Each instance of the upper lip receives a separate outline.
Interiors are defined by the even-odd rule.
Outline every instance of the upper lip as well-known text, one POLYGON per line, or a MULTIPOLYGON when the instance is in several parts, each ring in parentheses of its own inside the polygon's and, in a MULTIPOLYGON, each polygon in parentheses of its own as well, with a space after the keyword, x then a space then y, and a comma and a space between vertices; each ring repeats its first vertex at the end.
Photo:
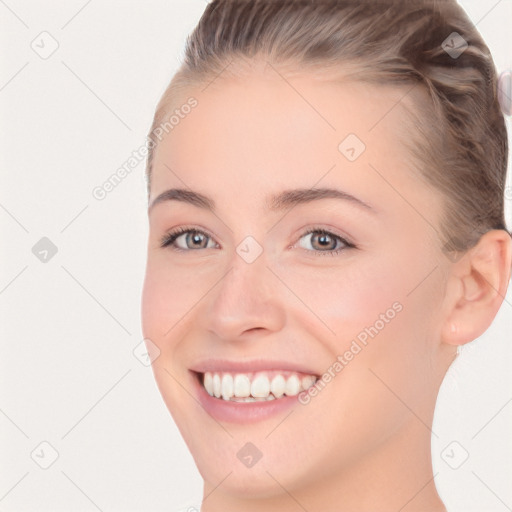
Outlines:
POLYGON ((207 359, 199 362, 190 367, 190 370, 199 373, 224 371, 229 372, 240 373, 262 371, 282 370, 307 374, 316 376, 319 374, 303 364, 280 360, 268 360, 260 359, 236 361, 225 359, 207 359))

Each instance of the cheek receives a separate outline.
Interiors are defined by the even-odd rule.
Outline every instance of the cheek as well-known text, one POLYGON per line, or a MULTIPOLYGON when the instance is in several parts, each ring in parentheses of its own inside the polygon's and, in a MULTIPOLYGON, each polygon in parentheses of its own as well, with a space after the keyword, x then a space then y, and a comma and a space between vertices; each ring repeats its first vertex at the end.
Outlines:
MULTIPOLYGON (((164 256, 149 253, 148 257, 141 301, 141 316, 143 337, 150 339, 158 348, 160 352, 152 367, 155 380, 162 397, 178 426, 192 424, 198 411, 191 409, 190 397, 181 386, 187 388, 191 385, 190 376, 182 361, 184 342, 190 330, 189 318, 191 310, 204 293, 200 284, 202 276, 192 271, 185 271, 174 265, 164 256)), ((182 432, 184 439, 189 440, 188 432, 182 432)))
POLYGON ((409 374, 403 375, 404 381, 419 369, 424 371, 427 352, 434 350, 432 338, 436 325, 431 313, 438 301, 435 297, 436 275, 425 279, 434 266, 424 257, 411 257, 416 252, 410 247, 394 247, 381 251, 387 256, 371 257, 361 254, 336 266, 297 271, 281 269, 281 276, 303 304, 298 304, 297 317, 301 327, 311 332, 311 338, 319 340, 328 351, 332 360, 351 349, 357 356, 348 355, 351 367, 382 367, 390 371, 394 368, 409 374))
MULTIPOLYGON (((336 335, 329 347, 333 356, 347 354, 344 359, 348 362, 342 371, 343 378, 338 381, 344 401, 351 401, 350 390, 358 389, 363 393, 369 410, 383 418, 389 417, 391 429, 393 417, 397 419, 409 414, 402 402, 415 405, 422 411, 435 378, 432 362, 435 356, 437 320, 435 315, 439 278, 436 274, 429 275, 433 267, 426 261, 413 261, 407 265, 400 265, 400 259, 391 258, 372 265, 365 265, 352 272, 344 272, 336 284, 326 280, 324 289, 336 302, 335 306, 324 298, 321 303, 325 320, 335 331, 336 335)), ((323 315, 320 305, 317 314, 323 315)), ((331 281, 336 281, 335 276, 331 276, 331 281)))
POLYGON ((159 345, 161 350, 168 348, 177 333, 180 329, 181 321, 200 299, 207 288, 207 284, 211 281, 211 271, 181 267, 172 262, 165 254, 149 254, 146 269, 142 293, 141 313, 143 334, 159 345), (165 347, 161 345, 165 342, 165 347))
MULTIPOLYGON (((336 348, 342 348, 339 344, 344 340, 349 340, 366 327, 379 320, 379 315, 392 308, 394 303, 401 300, 404 294, 402 292, 405 288, 404 277, 391 270, 392 262, 380 259, 372 261, 368 258, 363 258, 356 255, 351 261, 347 260, 336 265, 305 269, 295 271, 282 269, 283 280, 304 304, 302 313, 322 320, 331 331, 332 336, 336 336, 336 348)), ((319 334, 327 334, 326 339, 330 338, 326 329, 316 332, 315 338, 320 339, 319 334)))
POLYGON ((168 293, 171 289, 169 280, 166 277, 166 273, 158 266, 148 260, 142 292, 141 318, 142 322, 142 329, 144 337, 150 339, 162 349, 160 341, 164 335, 166 330, 171 327, 172 315, 171 313, 174 309, 173 299, 174 293, 168 293))

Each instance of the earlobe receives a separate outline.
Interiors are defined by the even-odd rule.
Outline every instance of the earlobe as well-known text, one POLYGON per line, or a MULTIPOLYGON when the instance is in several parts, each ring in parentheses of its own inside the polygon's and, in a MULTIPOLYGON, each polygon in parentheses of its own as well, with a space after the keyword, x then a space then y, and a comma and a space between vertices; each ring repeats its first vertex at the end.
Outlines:
POLYGON ((451 303, 448 313, 443 326, 441 338, 444 343, 459 346, 469 342, 479 337, 486 331, 493 321, 506 295, 511 275, 511 250, 512 242, 510 234, 504 230, 490 230, 482 236, 476 246, 469 250, 465 256, 458 262, 454 264, 452 276, 447 288, 447 296, 451 303))

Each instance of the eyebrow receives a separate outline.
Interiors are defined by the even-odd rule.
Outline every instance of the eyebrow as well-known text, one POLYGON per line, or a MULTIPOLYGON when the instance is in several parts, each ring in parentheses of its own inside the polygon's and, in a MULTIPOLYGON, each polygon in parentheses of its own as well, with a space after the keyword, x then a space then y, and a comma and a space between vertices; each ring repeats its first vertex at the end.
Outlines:
MULTIPOLYGON (((359 206, 371 212, 375 212, 374 208, 360 199, 346 192, 337 189, 329 188, 315 188, 311 189, 299 189, 287 190, 272 196, 267 201, 267 206, 270 211, 279 211, 299 205, 322 199, 337 199, 346 201, 359 206)), ((200 193, 194 191, 183 189, 170 189, 165 191, 156 197, 148 208, 148 214, 157 204, 169 201, 177 201, 186 203, 214 212, 216 208, 215 203, 212 199, 200 193)))

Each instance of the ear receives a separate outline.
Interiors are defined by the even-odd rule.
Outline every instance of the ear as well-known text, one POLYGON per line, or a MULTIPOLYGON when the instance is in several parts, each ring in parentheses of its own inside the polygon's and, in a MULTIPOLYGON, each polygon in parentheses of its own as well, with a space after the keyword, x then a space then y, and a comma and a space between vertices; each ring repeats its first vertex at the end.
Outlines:
POLYGON ((445 319, 442 327, 441 340, 450 345, 462 345, 479 337, 486 331, 493 321, 506 295, 511 273, 512 241, 511 236, 506 230, 490 230, 482 236, 477 244, 466 253, 460 260, 453 264, 452 272, 447 285, 445 300, 447 306, 445 319))

